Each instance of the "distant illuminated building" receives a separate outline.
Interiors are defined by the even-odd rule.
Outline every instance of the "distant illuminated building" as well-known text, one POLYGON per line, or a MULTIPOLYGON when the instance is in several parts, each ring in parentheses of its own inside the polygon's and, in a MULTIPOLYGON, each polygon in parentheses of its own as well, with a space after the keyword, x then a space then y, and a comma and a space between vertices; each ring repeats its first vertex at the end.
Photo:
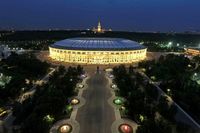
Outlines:
POLYGON ((195 56, 200 55, 200 49, 196 48, 186 48, 185 50, 186 54, 195 56))
POLYGON ((3 59, 5 59, 10 56, 11 53, 8 46, 4 45, 0 45, 0 60, 3 59))
POLYGON ((100 21, 99 21, 97 29, 97 32, 102 32, 101 24, 100 21))
POLYGON ((107 30, 111 32, 113 30, 111 29, 107 30))
MULTIPOLYGON (((97 28, 93 28, 92 32, 93 31, 95 33, 104 33, 106 30, 102 28, 101 23, 99 20, 97 28)), ((112 29, 109 29, 109 31, 112 31, 112 29)))
POLYGON ((70 38, 72 39, 67 39, 57 42, 53 44, 49 47, 50 55, 51 58, 57 61, 61 61, 71 63, 76 63, 81 64, 79 63, 90 64, 120 64, 137 62, 145 59, 146 57, 146 52, 147 48, 134 41, 129 40, 125 39, 115 38, 70 38))

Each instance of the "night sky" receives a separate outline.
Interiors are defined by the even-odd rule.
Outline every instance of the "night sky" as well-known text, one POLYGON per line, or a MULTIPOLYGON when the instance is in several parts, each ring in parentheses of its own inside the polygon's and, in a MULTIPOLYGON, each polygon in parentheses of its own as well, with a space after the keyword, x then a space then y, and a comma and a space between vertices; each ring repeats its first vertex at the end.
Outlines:
POLYGON ((179 32, 186 31, 200 30, 200 0, 0 0, 0 28, 8 29, 12 28, 19 29, 46 29, 50 28, 69 29, 84 29, 91 28, 97 25, 98 20, 101 20, 103 28, 111 28, 114 30, 139 31, 160 31, 164 32, 169 31, 175 31, 179 32))

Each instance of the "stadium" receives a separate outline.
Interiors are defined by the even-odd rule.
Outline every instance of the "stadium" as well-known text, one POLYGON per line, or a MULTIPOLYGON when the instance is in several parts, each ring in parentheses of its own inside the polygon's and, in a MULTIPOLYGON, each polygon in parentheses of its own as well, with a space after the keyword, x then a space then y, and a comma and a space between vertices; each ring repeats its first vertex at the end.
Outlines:
POLYGON ((146 47, 145 47, 134 41, 118 38, 69 38, 71 39, 66 39, 55 43, 50 46, 49 47, 50 56, 53 60, 71 63, 84 64, 123 64, 137 62, 145 59, 146 57, 146 47))

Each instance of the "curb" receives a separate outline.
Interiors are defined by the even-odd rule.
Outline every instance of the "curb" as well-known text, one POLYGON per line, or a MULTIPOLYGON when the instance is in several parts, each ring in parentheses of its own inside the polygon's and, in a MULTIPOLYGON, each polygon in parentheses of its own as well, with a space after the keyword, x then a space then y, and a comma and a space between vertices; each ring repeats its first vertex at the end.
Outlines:
POLYGON ((72 111, 69 119, 64 119, 57 122, 51 127, 50 132, 51 133, 57 133, 58 128, 62 125, 65 124, 70 124, 72 127, 72 132, 70 133, 79 133, 80 129, 80 124, 75 120, 76 118, 77 113, 78 109, 84 105, 85 105, 86 101, 82 96, 83 91, 87 89, 86 88, 89 86, 86 83, 86 82, 90 77, 91 76, 86 76, 88 77, 84 78, 81 84, 84 84, 84 87, 80 89, 79 90, 78 95, 73 98, 76 98, 80 100, 80 103, 78 105, 74 105, 73 107, 73 111, 72 111))

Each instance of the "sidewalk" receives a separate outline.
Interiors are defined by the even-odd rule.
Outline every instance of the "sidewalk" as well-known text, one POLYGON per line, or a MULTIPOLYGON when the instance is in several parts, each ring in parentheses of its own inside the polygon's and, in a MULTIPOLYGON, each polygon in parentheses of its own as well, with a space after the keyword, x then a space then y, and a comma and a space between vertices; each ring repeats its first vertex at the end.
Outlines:
POLYGON ((111 96, 108 100, 108 102, 113 108, 115 113, 115 117, 116 119, 113 123, 111 127, 111 129, 112 133, 120 133, 118 129, 121 124, 126 124, 130 125, 133 129, 133 132, 135 133, 138 126, 137 123, 136 123, 133 121, 129 119, 127 119, 121 118, 121 115, 119 110, 119 106, 116 106, 113 102, 115 98, 117 98, 115 95, 114 89, 112 88, 111 87, 112 83, 113 85, 112 78, 109 78, 107 73, 106 78, 107 78, 109 83, 108 82, 108 87, 110 90, 112 94, 112 98, 111 96))
MULTIPOLYGON (((4 122, 6 129, 7 127, 8 133, 12 133, 12 126, 13 122, 15 119, 15 118, 12 114, 12 109, 7 116, 3 121, 3 124, 4 122)), ((16 100, 19 102, 22 102, 31 95, 32 96, 35 92, 36 90, 35 89, 37 85, 35 85, 30 89, 31 90, 25 93, 21 95, 23 96, 18 96, 20 97, 16 100)), ((56 69, 54 69, 51 71, 42 78, 41 80, 48 80, 48 79, 51 73, 52 75, 53 71, 54 73, 56 69)))
POLYGON ((84 85, 84 87, 80 89, 79 90, 78 95, 74 97, 80 100, 80 103, 78 105, 74 105, 73 108, 73 112, 72 110, 70 118, 61 120, 57 122, 51 127, 50 132, 51 133, 57 133, 58 128, 62 125, 65 124, 70 124, 72 127, 72 132, 70 133, 79 133, 80 129, 80 124, 75 120, 76 118, 77 113, 78 109, 84 105, 86 101, 85 100, 82 96, 83 91, 86 89, 87 89, 88 86, 87 86, 86 82, 90 77, 88 74, 87 77, 83 79, 82 83, 80 83, 84 85))

